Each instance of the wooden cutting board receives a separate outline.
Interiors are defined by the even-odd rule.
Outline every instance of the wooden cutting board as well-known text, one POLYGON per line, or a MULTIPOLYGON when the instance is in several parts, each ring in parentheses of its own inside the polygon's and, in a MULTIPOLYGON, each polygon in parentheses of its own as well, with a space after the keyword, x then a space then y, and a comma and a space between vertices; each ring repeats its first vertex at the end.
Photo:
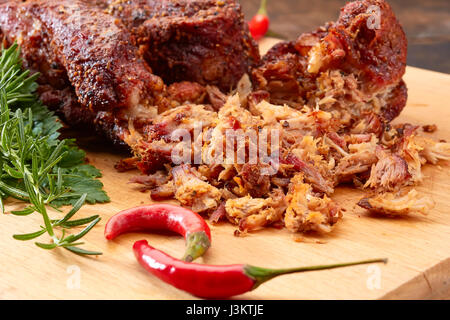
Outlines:
MULTIPOLYGON (((226 223, 212 227, 213 246, 199 262, 213 264, 247 263, 259 266, 276 268, 342 262, 373 258, 390 258, 387 265, 373 265, 285 276, 272 280, 250 293, 237 297, 248 299, 391 299, 450 298, 450 163, 440 163, 440 166, 427 166, 424 170, 426 178, 418 190, 432 196, 437 205, 427 217, 417 214, 401 218, 382 218, 371 215, 355 205, 362 193, 348 188, 339 188, 333 198, 341 203, 346 210, 344 218, 329 235, 306 235, 301 243, 294 241, 292 234, 285 230, 268 229, 239 238, 233 236, 234 227, 226 223)), ((31 242, 20 242, 13 239, 12 234, 34 232, 42 222, 38 213, 24 218, 8 214, 0 216, 0 299, 192 299, 190 295, 174 288, 147 273, 135 260, 131 247, 135 240, 147 239, 152 245, 178 257, 182 256, 185 241, 179 236, 163 234, 126 234, 109 243, 103 237, 103 229, 108 218, 123 209, 151 202, 148 193, 142 193, 132 184, 126 182, 138 172, 118 173, 112 167, 121 157, 98 143, 87 148, 89 161, 104 172, 102 180, 112 201, 108 204, 82 207, 79 217, 100 213, 103 219, 84 239, 86 248, 102 251, 103 256, 91 258, 80 257, 63 250, 44 251, 38 248, 31 242)), ((450 141, 450 75, 408 67, 405 79, 409 89, 408 106, 397 121, 419 124, 437 124, 438 130, 433 136, 450 141)), ((274 39, 265 39, 261 45, 263 51, 274 43, 274 39)), ((8 210, 20 208, 23 204, 9 202, 8 210)))

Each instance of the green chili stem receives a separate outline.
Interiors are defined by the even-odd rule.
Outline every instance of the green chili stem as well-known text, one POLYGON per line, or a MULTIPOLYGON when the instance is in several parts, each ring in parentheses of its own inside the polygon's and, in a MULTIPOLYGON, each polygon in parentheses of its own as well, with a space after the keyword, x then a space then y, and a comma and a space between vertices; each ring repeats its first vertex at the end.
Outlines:
POLYGON ((207 251, 210 246, 210 241, 208 237, 204 231, 196 232, 189 234, 186 238, 186 250, 185 254, 182 259, 187 262, 191 262, 197 258, 201 256, 207 251))
POLYGON ((267 0, 262 0, 261 3, 260 7, 257 13, 263 15, 267 16, 267 0))
POLYGON ((350 266, 366 264, 375 263, 387 263, 388 259, 370 259, 372 260, 367 260, 355 262, 324 265, 309 266, 305 267, 282 269, 270 269, 257 267, 248 265, 244 267, 245 274, 255 280, 255 288, 265 282, 278 276, 287 274, 314 271, 330 269, 345 267, 350 266))

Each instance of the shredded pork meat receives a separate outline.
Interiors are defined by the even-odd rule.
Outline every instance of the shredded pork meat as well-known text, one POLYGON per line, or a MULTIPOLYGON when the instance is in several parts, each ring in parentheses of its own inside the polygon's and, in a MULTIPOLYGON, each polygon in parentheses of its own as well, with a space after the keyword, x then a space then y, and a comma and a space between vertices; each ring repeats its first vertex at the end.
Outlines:
MULTIPOLYGON (((152 187, 151 197, 155 199, 175 198, 183 205, 210 216, 211 221, 215 222, 225 218, 243 232, 255 231, 273 225, 284 225, 290 232, 330 232, 343 215, 338 203, 331 199, 335 187, 342 183, 352 183, 357 187, 368 190, 372 195, 361 200, 358 204, 368 210, 390 216, 401 216, 412 212, 427 213, 433 208, 433 201, 414 190, 405 195, 401 195, 405 187, 419 183, 422 178, 421 167, 427 163, 435 164, 439 161, 450 159, 450 144, 424 137, 420 127, 407 124, 388 125, 381 133, 374 129, 371 118, 365 118, 357 126, 347 130, 335 129, 330 113, 306 107, 299 110, 286 105, 278 106, 263 100, 255 104, 235 93, 230 95, 218 111, 202 105, 181 106, 161 114, 147 131, 155 138, 144 140, 147 150, 161 150, 150 154, 166 156, 163 167, 169 174, 169 180, 160 179, 160 172, 133 181, 152 187), (250 139, 249 131, 278 130, 280 136, 277 147, 279 163, 277 170, 271 174, 264 173, 271 166, 258 157, 255 163, 238 163, 237 154, 242 153, 247 161, 252 147, 259 148, 262 141, 250 139), (194 138, 187 145, 197 143, 203 165, 183 164, 173 167, 169 156, 176 145, 184 142, 167 140, 173 130, 181 128, 192 134, 196 120, 206 124, 200 127, 201 137, 194 138), (244 137, 240 144, 232 140, 233 156, 228 163, 226 132, 234 133, 240 132, 244 137), (185 121, 180 114, 189 114, 185 121)), ((195 159, 194 149, 189 147, 189 159, 195 159)))
POLYGON ((406 215, 412 212, 417 212, 422 214, 426 214, 435 207, 435 203, 429 196, 421 196, 414 188, 405 195, 399 196, 394 193, 385 193, 369 198, 361 199, 358 203, 358 205, 372 212, 388 215, 397 216, 401 216, 406 215))
POLYGON ((196 86, 191 83, 180 83, 168 88, 173 105, 160 109, 151 121, 130 132, 127 142, 135 153, 134 159, 124 162, 123 167, 135 165, 148 177, 133 180, 151 189, 152 199, 175 198, 183 205, 210 217, 212 222, 226 219, 242 232, 255 231, 265 227, 284 225, 290 232, 330 232, 341 219, 343 210, 332 198, 335 190, 340 184, 352 184, 368 194, 358 204, 369 211, 391 216, 401 216, 412 212, 427 213, 433 208, 434 202, 414 189, 405 194, 405 188, 419 184, 423 179, 422 167, 427 163, 433 164, 450 159, 450 143, 433 141, 425 135, 434 128, 390 123, 406 105, 407 89, 402 79, 406 62, 406 38, 389 5, 383 0, 353 1, 344 7, 337 22, 327 24, 315 31, 301 35, 296 41, 278 44, 269 51, 260 65, 239 81, 235 90, 226 94, 213 86, 196 86), (383 17, 378 30, 367 29, 370 14, 365 11, 372 5, 379 5, 383 17), (181 160, 172 156, 180 150, 185 151, 181 160), (180 129, 185 136, 174 139, 180 129), (161 179, 160 172, 166 172, 168 179, 161 179))
POLYGON ((321 197, 314 194, 310 185, 304 182, 303 174, 299 174, 294 176, 289 187, 289 191, 287 197, 288 204, 284 221, 287 229, 294 232, 316 231, 325 232, 330 232, 332 227, 342 216, 339 206, 332 200, 326 196, 321 197))
POLYGON ((254 198, 247 196, 240 198, 228 200, 225 204, 226 215, 230 222, 239 225, 239 229, 242 231, 251 231, 256 230, 281 220, 286 207, 285 197, 282 191, 278 189, 273 192, 268 198, 254 198))
POLYGON ((204 212, 216 208, 220 204, 221 192, 216 188, 201 179, 195 170, 187 165, 183 165, 172 168, 172 172, 175 188, 175 198, 183 205, 191 207, 193 211, 200 212, 204 212))

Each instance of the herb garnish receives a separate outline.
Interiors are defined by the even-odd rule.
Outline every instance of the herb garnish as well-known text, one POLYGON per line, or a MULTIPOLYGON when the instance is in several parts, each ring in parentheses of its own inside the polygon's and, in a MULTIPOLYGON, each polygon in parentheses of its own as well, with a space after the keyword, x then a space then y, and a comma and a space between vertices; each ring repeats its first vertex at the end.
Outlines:
POLYGON ((8 49, 2 49, 0 60, 0 210, 4 212, 3 200, 9 197, 31 203, 24 210, 10 212, 15 215, 24 216, 37 212, 43 216, 44 224, 40 230, 28 234, 14 235, 16 240, 32 240, 46 233, 51 237, 52 243, 35 242, 37 246, 44 249, 64 248, 72 252, 83 255, 98 255, 102 252, 87 251, 79 247, 83 242, 78 241, 85 235, 101 220, 98 215, 76 220, 70 220, 85 202, 96 203, 108 202, 109 198, 102 189, 103 185, 97 178, 101 177, 100 171, 91 165, 84 164, 85 152, 79 149, 71 139, 60 140, 58 131, 62 126, 57 117, 40 102, 35 95, 37 74, 31 75, 29 71, 23 70, 18 46, 15 44, 8 49), (46 207, 58 208, 64 205, 73 205, 72 209, 61 219, 50 219, 46 207), (70 228, 87 225, 79 234, 66 235, 66 231, 70 228))

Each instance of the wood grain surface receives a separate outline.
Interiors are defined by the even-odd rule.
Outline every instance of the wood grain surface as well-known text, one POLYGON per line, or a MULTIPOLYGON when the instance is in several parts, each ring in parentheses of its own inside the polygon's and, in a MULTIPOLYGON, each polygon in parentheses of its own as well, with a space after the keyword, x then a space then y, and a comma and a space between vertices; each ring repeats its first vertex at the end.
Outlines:
MULTIPOLYGON (((213 246, 199 262, 213 264, 247 263, 264 267, 282 267, 341 262, 372 258, 390 258, 387 265, 359 266, 341 269, 283 276, 266 283, 254 291, 235 298, 258 299, 397 299, 450 298, 450 164, 441 162, 439 166, 426 166, 424 170, 426 177, 419 190, 433 197, 437 207, 427 216, 415 214, 402 218, 382 218, 371 215, 355 205, 362 193, 348 188, 339 188, 333 198, 340 202, 346 210, 344 218, 329 235, 306 235, 301 242, 294 241, 292 234, 285 230, 268 229, 239 238, 233 236, 234 227, 225 222, 212 227, 213 246)), ((100 213, 103 219, 85 238, 85 248, 102 251, 104 255, 94 258, 79 257, 64 250, 45 251, 38 248, 31 242, 20 242, 13 239, 12 234, 35 231, 42 222, 38 213, 24 218, 8 214, 0 216, 0 299, 192 299, 190 295, 174 288, 147 273, 135 260, 131 247, 135 240, 146 239, 154 246, 176 256, 181 256, 184 250, 184 240, 179 236, 164 234, 128 234, 108 243, 102 235, 106 220, 120 210, 150 202, 148 193, 142 193, 132 184, 126 182, 138 172, 118 173, 112 167, 121 157, 100 144, 90 146, 88 150, 89 161, 102 170, 105 189, 113 201, 108 204, 82 207, 79 217, 100 213)), ((409 89, 408 107, 397 121, 421 124, 437 124, 438 130, 434 136, 450 141, 450 89, 450 75, 408 67, 405 79, 409 89)), ((24 204, 8 202, 8 210, 21 208, 24 204)), ((261 45, 263 49, 273 44, 275 40, 265 39, 261 45)))

